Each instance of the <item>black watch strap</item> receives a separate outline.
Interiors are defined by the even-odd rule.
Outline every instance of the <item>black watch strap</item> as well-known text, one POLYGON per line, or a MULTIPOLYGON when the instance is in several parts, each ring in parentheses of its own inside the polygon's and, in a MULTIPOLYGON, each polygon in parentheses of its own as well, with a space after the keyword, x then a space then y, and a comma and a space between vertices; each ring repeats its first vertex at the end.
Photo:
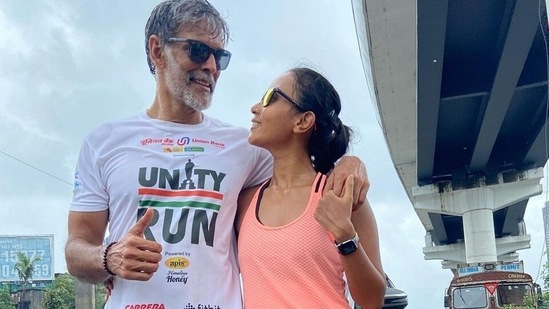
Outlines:
POLYGON ((347 255, 352 253, 356 251, 357 248, 359 243, 359 239, 358 234, 354 234, 356 235, 352 238, 348 240, 342 242, 338 244, 336 242, 336 246, 338 250, 341 255, 347 255))

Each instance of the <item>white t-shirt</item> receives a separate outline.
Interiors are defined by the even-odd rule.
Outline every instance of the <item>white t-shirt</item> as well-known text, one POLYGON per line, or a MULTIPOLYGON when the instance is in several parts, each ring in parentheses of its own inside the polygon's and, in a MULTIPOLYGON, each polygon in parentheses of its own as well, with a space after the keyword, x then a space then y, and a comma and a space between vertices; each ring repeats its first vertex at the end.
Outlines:
POLYGON ((115 277, 114 288, 106 308, 115 309, 161 308, 172 309, 214 309, 242 308, 238 267, 236 257, 233 227, 237 199, 240 189, 260 184, 272 175, 272 158, 266 150, 247 144, 248 131, 219 121, 204 115, 204 121, 197 125, 186 125, 152 119, 144 112, 131 118, 102 124, 84 138, 76 169, 74 195, 70 211, 89 212, 109 209, 109 241, 116 241, 122 238, 146 208, 153 208, 156 213, 144 236, 161 244, 163 248, 161 266, 151 279, 145 282, 125 280, 115 277))

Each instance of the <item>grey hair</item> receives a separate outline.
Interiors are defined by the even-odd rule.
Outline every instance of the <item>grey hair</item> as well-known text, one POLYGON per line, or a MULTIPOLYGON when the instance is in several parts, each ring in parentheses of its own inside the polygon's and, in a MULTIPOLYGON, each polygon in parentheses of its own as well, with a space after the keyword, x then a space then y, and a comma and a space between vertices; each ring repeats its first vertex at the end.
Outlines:
POLYGON ((230 33, 228 25, 218 11, 206 0, 166 0, 155 7, 152 11, 145 28, 145 45, 147 60, 151 74, 155 77, 156 69, 150 58, 150 52, 148 42, 151 35, 157 35, 163 48, 168 38, 172 37, 183 28, 192 29, 195 27, 205 27, 204 30, 210 32, 213 38, 220 38, 225 46, 228 42, 230 33))

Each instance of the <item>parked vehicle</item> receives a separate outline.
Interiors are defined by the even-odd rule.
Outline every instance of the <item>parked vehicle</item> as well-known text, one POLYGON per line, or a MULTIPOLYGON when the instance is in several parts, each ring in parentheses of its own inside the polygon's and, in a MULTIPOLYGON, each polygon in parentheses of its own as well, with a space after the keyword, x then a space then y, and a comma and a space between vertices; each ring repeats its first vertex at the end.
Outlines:
POLYGON ((532 304, 537 308, 542 304, 540 286, 534 283, 531 276, 523 271, 523 267, 522 262, 516 263, 499 264, 497 263, 488 263, 476 265, 468 265, 464 267, 458 268, 456 277, 451 281, 450 285, 446 290, 446 294, 444 298, 444 304, 445 308, 454 309, 467 309, 471 308, 480 309, 501 309, 510 306, 523 306, 527 301, 532 304))
POLYGON ((401 290, 396 288, 392 281, 386 276, 387 285, 387 289, 385 295, 385 300, 384 304, 383 309, 404 309, 408 304, 407 294, 401 290))

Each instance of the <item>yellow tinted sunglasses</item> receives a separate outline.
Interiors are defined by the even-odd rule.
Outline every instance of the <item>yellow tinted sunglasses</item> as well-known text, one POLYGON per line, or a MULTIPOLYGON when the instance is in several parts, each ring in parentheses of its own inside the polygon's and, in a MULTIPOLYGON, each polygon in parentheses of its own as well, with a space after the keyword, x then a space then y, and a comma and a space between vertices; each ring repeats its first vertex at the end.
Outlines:
POLYGON ((271 87, 273 88, 269 88, 265 94, 262 99, 262 105, 263 107, 267 107, 271 102, 272 98, 275 93, 278 93, 288 101, 293 104, 300 110, 301 110, 300 106, 289 96, 276 87, 271 87))

